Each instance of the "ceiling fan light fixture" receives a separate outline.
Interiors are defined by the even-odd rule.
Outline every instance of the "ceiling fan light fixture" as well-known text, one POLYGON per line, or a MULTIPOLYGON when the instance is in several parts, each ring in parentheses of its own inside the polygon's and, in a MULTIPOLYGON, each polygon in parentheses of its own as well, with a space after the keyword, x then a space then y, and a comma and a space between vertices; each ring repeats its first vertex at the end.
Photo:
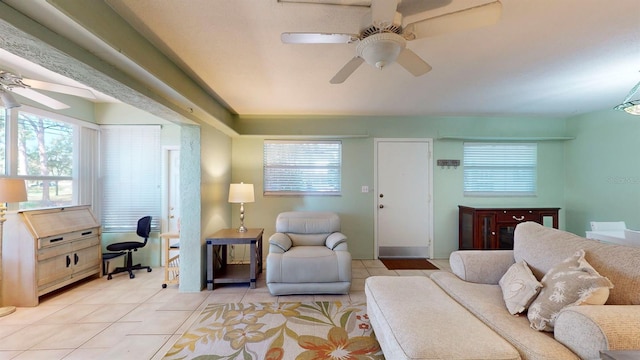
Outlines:
POLYGON ((616 110, 624 111, 632 115, 640 115, 640 98, 639 100, 629 101, 619 105, 614 108, 616 110))
POLYGON ((358 56, 364 59, 367 63, 380 69, 396 61, 400 53, 406 46, 406 42, 404 38, 397 33, 382 33, 374 34, 363 39, 359 42, 356 49, 358 56))
POLYGON ((17 102, 15 98, 9 93, 3 89, 0 88, 0 98, 2 101, 3 106, 8 109, 10 109, 21 106, 21 104, 17 102))

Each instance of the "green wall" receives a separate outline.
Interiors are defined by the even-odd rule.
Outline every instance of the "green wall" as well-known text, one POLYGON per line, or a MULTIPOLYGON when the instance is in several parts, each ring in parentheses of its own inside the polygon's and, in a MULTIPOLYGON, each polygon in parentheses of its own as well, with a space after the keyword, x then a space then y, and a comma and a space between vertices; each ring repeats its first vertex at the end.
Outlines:
POLYGON ((568 231, 584 236, 590 221, 625 221, 628 228, 640 230, 640 117, 611 110, 574 117, 567 120, 567 132, 577 139, 566 143, 566 156, 569 160, 566 167, 565 200, 567 210, 566 225, 568 231))
MULTIPOLYGON (((415 117, 403 118, 381 117, 239 117, 236 128, 244 136, 234 137, 232 143, 232 182, 254 183, 256 193, 256 202, 245 205, 245 224, 250 227, 264 227, 266 239, 274 232, 275 218, 279 212, 294 210, 329 210, 337 212, 341 215, 343 231, 348 237, 350 249, 354 258, 371 259, 374 255, 374 192, 360 193, 361 185, 369 185, 372 189, 374 182, 374 138, 432 138, 434 142, 433 151, 434 164, 437 159, 462 159, 462 140, 440 140, 444 136, 504 137, 566 137, 565 118, 526 118, 415 117), (343 195, 339 197, 324 197, 262 196, 262 140, 283 137, 306 138, 313 136, 327 138, 341 138, 343 143, 343 195)), ((458 230, 457 204, 477 206, 535 206, 564 207, 564 141, 539 141, 538 197, 467 198, 462 195, 462 168, 450 169, 433 168, 434 214, 434 258, 447 258, 451 251, 458 249, 458 230)), ((234 226, 239 225, 238 208, 235 204, 232 208, 232 221, 234 226)), ((561 228, 564 223, 564 211, 561 211, 561 228)))

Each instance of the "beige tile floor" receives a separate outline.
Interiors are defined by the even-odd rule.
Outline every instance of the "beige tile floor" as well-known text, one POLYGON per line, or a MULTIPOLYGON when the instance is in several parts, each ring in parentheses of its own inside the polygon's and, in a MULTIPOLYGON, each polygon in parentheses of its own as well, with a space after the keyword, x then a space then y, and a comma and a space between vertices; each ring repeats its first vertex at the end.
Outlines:
MULTIPOLYGON (((16 312, 0 319, 0 359, 35 360, 136 359, 160 359, 196 318, 204 306, 209 303, 245 302, 306 301, 327 301, 338 300, 354 302, 365 302, 364 281, 368 276, 377 275, 405 276, 412 275, 428 275, 431 271, 410 270, 388 271, 379 260, 354 260, 352 266, 352 286, 349 295, 271 296, 266 287, 263 273, 258 280, 256 289, 250 289, 244 284, 218 286, 213 292, 205 290, 198 293, 180 293, 176 284, 162 289, 163 269, 158 268, 151 272, 137 271, 135 279, 130 279, 126 274, 117 276, 108 282, 105 277, 85 281, 70 288, 42 298, 39 306, 30 308, 18 308, 16 312)), ((432 260, 440 269, 449 269, 448 260, 432 260)))

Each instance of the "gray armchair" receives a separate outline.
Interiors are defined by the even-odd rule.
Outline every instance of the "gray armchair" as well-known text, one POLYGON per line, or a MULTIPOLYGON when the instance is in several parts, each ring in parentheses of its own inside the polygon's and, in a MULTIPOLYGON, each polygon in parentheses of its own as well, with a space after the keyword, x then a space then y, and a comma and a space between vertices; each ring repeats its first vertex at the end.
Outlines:
POLYGON ((285 212, 278 215, 276 222, 276 232, 269 238, 269 251, 266 261, 267 286, 272 295, 306 294, 348 294, 351 283, 351 256, 348 251, 346 236, 340 232, 340 220, 337 214, 330 212, 285 212))

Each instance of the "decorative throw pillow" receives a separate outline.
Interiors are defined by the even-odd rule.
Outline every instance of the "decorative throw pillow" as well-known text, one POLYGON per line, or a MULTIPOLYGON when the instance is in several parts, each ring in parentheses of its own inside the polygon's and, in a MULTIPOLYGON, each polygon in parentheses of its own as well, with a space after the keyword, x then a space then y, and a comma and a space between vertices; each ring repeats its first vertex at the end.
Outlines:
POLYGON ((541 280, 543 287, 540 293, 530 306, 528 312, 528 318, 533 329, 551 332, 553 331, 556 318, 564 307, 585 304, 604 304, 609 296, 609 289, 614 287, 609 279, 600 275, 584 258, 585 254, 584 250, 579 250, 576 254, 550 269, 541 280))
POLYGON ((504 301, 509 312, 514 315, 525 311, 538 294, 542 285, 535 277, 525 261, 523 260, 513 264, 507 271, 500 280, 499 284, 502 290, 504 301))

